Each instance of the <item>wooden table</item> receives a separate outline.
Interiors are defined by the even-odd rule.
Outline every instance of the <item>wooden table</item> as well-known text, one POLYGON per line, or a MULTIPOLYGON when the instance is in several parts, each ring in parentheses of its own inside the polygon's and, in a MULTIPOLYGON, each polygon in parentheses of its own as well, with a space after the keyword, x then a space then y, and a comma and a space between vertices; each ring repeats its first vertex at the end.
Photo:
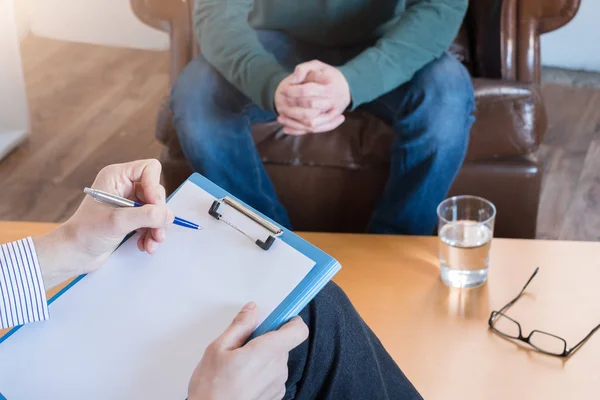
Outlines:
MULTIPOLYGON (((487 323, 490 312, 499 308, 518 293, 537 265, 541 270, 530 286, 528 292, 508 313, 520 322, 525 332, 535 328, 561 335, 572 346, 600 321, 600 243, 493 239, 490 276, 487 284, 475 289, 462 290, 449 288, 440 283, 437 256, 437 238, 427 237, 373 236, 305 233, 304 237, 338 259, 344 267, 335 280, 347 293, 357 308, 407 375, 426 399, 596 399, 600 390, 600 332, 593 337, 567 361, 537 353, 526 347, 500 337, 488 330, 487 323)), ((0 223, 0 243, 52 229, 53 224, 19 223, 0 223)))

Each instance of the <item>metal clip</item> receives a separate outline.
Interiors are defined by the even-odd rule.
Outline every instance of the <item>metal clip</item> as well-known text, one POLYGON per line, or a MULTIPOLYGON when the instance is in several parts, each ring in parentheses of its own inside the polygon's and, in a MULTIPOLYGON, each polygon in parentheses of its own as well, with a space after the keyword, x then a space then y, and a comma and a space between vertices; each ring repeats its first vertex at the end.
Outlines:
POLYGON ((263 250, 268 250, 274 242, 276 237, 280 236, 283 232, 283 230, 265 219, 230 197, 224 197, 223 199, 215 200, 208 211, 209 215, 227 224, 253 241, 263 250), (239 212, 248 218, 252 220, 271 233, 268 238, 264 241, 254 238, 242 229, 222 218, 222 215, 217 211, 221 203, 222 202, 239 212))

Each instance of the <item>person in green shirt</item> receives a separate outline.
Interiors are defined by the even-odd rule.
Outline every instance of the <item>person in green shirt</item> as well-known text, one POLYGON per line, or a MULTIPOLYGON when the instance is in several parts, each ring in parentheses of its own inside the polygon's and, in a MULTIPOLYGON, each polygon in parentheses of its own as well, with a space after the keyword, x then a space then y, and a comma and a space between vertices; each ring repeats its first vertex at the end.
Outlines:
POLYGON ((291 135, 324 134, 345 122, 343 112, 360 108, 389 123, 396 133, 392 148, 389 180, 372 214, 368 231, 378 233, 431 235, 436 223, 436 207, 446 195, 465 157, 474 109, 473 89, 469 72, 447 50, 455 37, 468 7, 468 0, 196 0, 193 17, 201 53, 184 69, 173 88, 171 107, 175 125, 185 156, 194 169, 281 224, 290 227, 288 214, 278 200, 251 136, 251 123, 278 120, 283 126, 283 132, 291 135))

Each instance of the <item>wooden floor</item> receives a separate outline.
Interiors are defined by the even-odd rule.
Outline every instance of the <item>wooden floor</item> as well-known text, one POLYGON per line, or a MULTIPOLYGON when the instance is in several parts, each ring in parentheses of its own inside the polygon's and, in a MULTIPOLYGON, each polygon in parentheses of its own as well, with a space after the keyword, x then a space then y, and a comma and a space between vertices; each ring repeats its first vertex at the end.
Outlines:
POLYGON ((540 156, 544 162, 545 171, 539 213, 538 238, 600 241, 600 88, 575 88, 557 85, 544 85, 543 89, 549 121, 549 128, 540 151, 540 156))
POLYGON ((158 105, 168 86, 168 59, 166 53, 160 53, 73 43, 29 37, 22 43, 22 58, 31 117, 31 138, 0 164, 0 220, 62 221, 72 214, 83 197, 82 188, 90 185, 97 172, 107 164, 157 156, 160 149, 153 136, 155 117, 158 105))
MULTIPOLYGON (((82 198, 82 188, 92 182, 95 175, 106 164, 157 156, 161 148, 153 138, 155 117, 159 102, 168 90, 168 61, 166 53, 79 44, 29 37, 22 44, 23 62, 32 122, 30 139, 0 164, 0 220, 62 221, 72 214, 82 198)), ((544 85, 550 124, 540 155, 546 163, 538 230, 540 239, 600 240, 600 89, 578 88, 556 85, 544 85)))

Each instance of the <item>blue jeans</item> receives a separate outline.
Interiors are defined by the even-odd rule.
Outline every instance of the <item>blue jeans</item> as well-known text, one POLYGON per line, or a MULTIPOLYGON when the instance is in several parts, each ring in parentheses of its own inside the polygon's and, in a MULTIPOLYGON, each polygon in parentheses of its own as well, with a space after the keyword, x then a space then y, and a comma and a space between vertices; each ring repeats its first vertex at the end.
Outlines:
MULTIPOLYGON (((465 157, 470 129, 473 122, 474 98, 471 79, 466 69, 452 55, 444 54, 418 71, 411 80, 361 108, 389 123, 396 133, 392 148, 389 180, 373 212, 368 231, 375 233, 431 235, 436 224, 436 207, 446 195, 465 157)), ((251 136, 251 124, 276 120, 276 114, 262 110, 224 79, 202 56, 198 55, 183 71, 173 88, 171 96, 174 122, 184 154, 193 168, 231 193, 286 227, 291 228, 290 220, 285 209, 278 200, 273 186, 265 170, 251 136)), ((256 31, 263 46, 291 71, 298 64, 315 58, 332 65, 341 65, 361 52, 364 47, 328 48, 297 41, 279 31, 256 31)))

